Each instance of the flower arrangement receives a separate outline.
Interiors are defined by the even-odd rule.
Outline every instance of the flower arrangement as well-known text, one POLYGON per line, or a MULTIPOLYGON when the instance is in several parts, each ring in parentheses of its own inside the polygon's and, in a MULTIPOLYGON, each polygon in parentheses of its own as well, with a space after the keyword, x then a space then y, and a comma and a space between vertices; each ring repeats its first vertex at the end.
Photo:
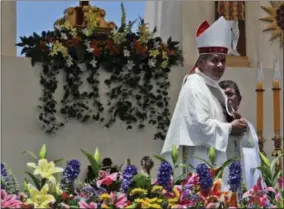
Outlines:
POLYGON ((171 67, 182 63, 183 59, 178 43, 169 38, 166 42, 159 37, 155 35, 156 30, 150 31, 144 20, 140 19, 138 31, 133 32, 132 28, 135 21, 131 21, 126 25, 126 15, 122 3, 121 27, 113 30, 109 33, 98 33, 99 25, 91 14, 86 16, 88 23, 86 27, 74 27, 67 21, 60 25, 55 25, 54 31, 43 31, 40 35, 36 33, 28 37, 20 37, 22 41, 16 45, 22 47, 21 53, 30 58, 33 66, 37 63, 41 65, 40 83, 43 89, 39 107, 40 112, 39 117, 43 129, 48 133, 54 133, 71 119, 75 119, 85 123, 92 120, 97 121, 106 127, 110 127, 118 118, 126 123, 127 129, 131 129, 135 123, 140 128, 144 128, 147 122, 157 128, 157 132, 153 138, 158 139, 163 139, 170 120, 168 89, 170 85, 168 77, 171 67), (102 88, 100 73, 104 72, 104 81, 106 90, 107 104, 103 104, 100 93, 102 88), (63 86, 63 95, 60 101, 56 100, 54 95, 59 86, 63 86), (63 85, 57 74, 63 74, 63 85))
POLYGON ((1 164, 1 204, 2 208, 111 208, 217 208, 245 208, 249 207, 262 208, 283 207, 284 193, 284 181, 283 176, 278 176, 276 184, 272 187, 263 187, 260 179, 254 187, 240 195, 236 192, 241 180, 237 171, 240 171, 238 162, 234 161, 230 164, 230 179, 228 183, 231 188, 229 191, 222 191, 222 179, 217 176, 212 175, 212 169, 204 163, 199 165, 196 169, 196 173, 188 173, 181 178, 175 176, 175 168, 180 166, 177 161, 176 149, 173 149, 172 154, 174 166, 167 162, 161 156, 157 157, 161 161, 156 178, 152 179, 147 173, 139 172, 136 166, 129 164, 121 171, 110 173, 101 169, 101 156, 98 149, 92 154, 80 149, 89 161, 95 176, 94 182, 86 183, 80 183, 77 178, 81 170, 81 165, 79 161, 75 160, 68 161, 65 168, 61 168, 56 165, 58 161, 49 161, 46 157, 46 147, 43 145, 35 162, 31 162, 27 163, 27 167, 31 168, 32 172, 27 172, 30 178, 24 182, 24 191, 13 190, 11 187, 7 187, 11 178, 5 164, 1 164))

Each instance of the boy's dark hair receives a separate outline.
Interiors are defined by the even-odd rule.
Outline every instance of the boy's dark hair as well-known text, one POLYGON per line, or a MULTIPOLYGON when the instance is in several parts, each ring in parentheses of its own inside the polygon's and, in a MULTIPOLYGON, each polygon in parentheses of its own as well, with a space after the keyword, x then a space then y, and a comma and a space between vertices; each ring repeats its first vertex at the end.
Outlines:
POLYGON ((219 81, 219 85, 222 89, 231 88, 235 90, 236 94, 240 99, 241 97, 240 91, 238 86, 234 81, 230 80, 224 80, 220 82, 219 81))

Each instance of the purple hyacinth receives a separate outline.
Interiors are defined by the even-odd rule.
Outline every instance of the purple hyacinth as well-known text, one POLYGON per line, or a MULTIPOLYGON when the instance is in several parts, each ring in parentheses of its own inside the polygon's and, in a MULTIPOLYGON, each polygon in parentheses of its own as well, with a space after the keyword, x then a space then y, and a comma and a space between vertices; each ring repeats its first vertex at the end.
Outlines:
POLYGON ((2 162, 1 165, 1 189, 5 189, 5 184, 6 186, 9 182, 9 177, 8 177, 6 169, 4 164, 2 162))
POLYGON ((157 183, 162 186, 166 189, 169 190, 170 188, 171 178, 173 170, 171 165, 169 164, 171 163, 166 162, 162 162, 158 170, 157 177, 157 183))
POLYGON ((79 175, 80 171, 80 167, 81 165, 79 161, 77 160, 70 160, 72 161, 68 161, 66 166, 63 172, 62 179, 62 181, 61 182, 63 187, 69 186, 73 185, 74 181, 76 180, 79 175))
POLYGON ((242 175, 242 171, 240 162, 236 161, 234 161, 229 167, 229 178, 228 183, 230 186, 231 191, 235 192, 239 189, 241 189, 242 175))
POLYGON ((196 167, 196 171, 199 176, 199 181, 201 189, 206 192, 209 192, 211 188, 213 185, 213 180, 211 176, 209 168, 205 165, 207 164, 200 164, 196 167))
POLYGON ((125 193, 129 190, 127 189, 132 185, 132 181, 133 175, 134 177, 137 173, 137 168, 133 165, 128 165, 123 172, 122 179, 122 184, 121 186, 124 193, 125 193))

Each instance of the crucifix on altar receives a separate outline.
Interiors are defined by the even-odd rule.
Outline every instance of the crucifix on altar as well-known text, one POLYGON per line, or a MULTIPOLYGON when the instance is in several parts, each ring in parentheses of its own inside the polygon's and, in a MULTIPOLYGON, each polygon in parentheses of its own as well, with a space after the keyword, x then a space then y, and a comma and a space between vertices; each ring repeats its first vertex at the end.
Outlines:
POLYGON ((231 27, 231 37, 230 48, 228 52, 227 62, 227 66, 232 67, 250 67, 250 63, 246 51, 246 38, 245 21, 246 23, 245 14, 245 1, 215 1, 215 19, 217 20, 220 16, 224 16, 224 17, 229 23, 231 27))

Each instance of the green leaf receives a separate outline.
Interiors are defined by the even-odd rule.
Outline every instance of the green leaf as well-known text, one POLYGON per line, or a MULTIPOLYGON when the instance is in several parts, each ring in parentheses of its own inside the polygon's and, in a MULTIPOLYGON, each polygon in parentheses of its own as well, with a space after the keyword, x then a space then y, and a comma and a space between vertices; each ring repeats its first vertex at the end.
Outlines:
POLYGON ((188 174, 189 173, 185 173, 177 177, 174 181, 175 183, 173 184, 177 185, 175 184, 180 184, 180 180, 181 182, 188 174))
POLYGON ((33 158, 36 160, 38 160, 38 158, 33 152, 29 151, 23 151, 23 154, 28 154, 33 158))
POLYGON ((171 155, 173 163, 173 164, 177 164, 176 163, 178 160, 178 149, 176 145, 173 145, 171 155))
POLYGON ((39 154, 39 158, 42 159, 46 158, 46 146, 47 145, 43 144, 40 150, 39 154))
POLYGON ((141 174, 136 174, 133 178, 133 182, 134 182, 136 187, 139 188, 149 188, 151 185, 151 178, 145 175, 141 174))
POLYGON ((98 148, 97 147, 94 155, 94 158, 98 164, 100 163, 100 159, 101 159, 100 153, 98 148))
POLYGON ((33 181, 35 186, 38 190, 41 190, 40 182, 39 181, 33 174, 29 172, 24 172, 27 174, 28 174, 33 181))
POLYGON ((99 164, 97 162, 91 154, 82 149, 80 149, 83 154, 87 157, 91 165, 93 172, 96 178, 98 175, 98 174, 100 167, 99 169, 99 164))
POLYGON ((193 155, 190 155, 190 156, 198 159, 206 164, 211 168, 214 168, 214 166, 209 162, 203 159, 193 155))
POLYGON ((58 160, 54 160, 54 164, 56 164, 64 160, 65 159, 56 159, 58 160))
POLYGON ((219 168, 216 173, 215 175, 215 179, 221 178, 223 175, 223 170, 225 169, 219 168))
POLYGON ((240 159, 238 158, 232 158, 234 159, 230 159, 226 161, 222 164, 221 168, 225 168, 226 167, 234 161, 236 161, 240 159))
POLYGON ((158 155, 154 155, 154 157, 162 162, 168 162, 162 157, 164 156, 158 155))
POLYGON ((284 153, 280 155, 274 159, 273 160, 271 163, 270 168, 271 172, 273 172, 277 162, 282 156, 283 158, 284 153))
POLYGON ((175 167, 185 168, 189 168, 189 167, 193 169, 195 169, 194 166, 190 165, 192 164, 181 163, 179 165, 178 163, 175 167))
POLYGON ((259 152, 259 153, 262 163, 268 167, 270 167, 270 161, 269 160, 263 153, 259 152))
POLYGON ((272 178, 273 184, 274 187, 277 183, 278 178, 280 177, 282 173, 281 170, 277 170, 279 171, 275 172, 272 178))
POLYGON ((128 209, 133 209, 137 207, 137 204, 135 203, 132 204, 126 207, 128 209))

